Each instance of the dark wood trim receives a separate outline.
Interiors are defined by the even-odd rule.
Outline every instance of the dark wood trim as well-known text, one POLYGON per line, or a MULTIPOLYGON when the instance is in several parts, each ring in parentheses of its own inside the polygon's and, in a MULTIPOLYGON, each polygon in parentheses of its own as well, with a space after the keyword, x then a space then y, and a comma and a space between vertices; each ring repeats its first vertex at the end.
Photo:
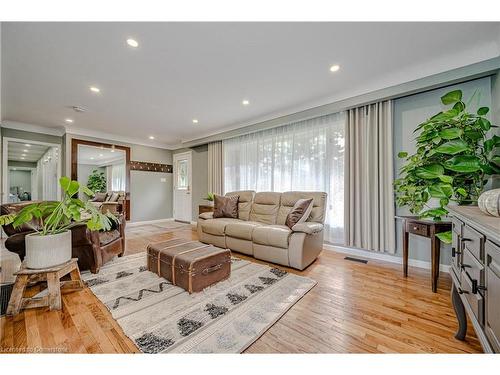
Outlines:
MULTIPOLYGON (((111 149, 114 145, 105 143, 78 139, 73 138, 71 144, 71 180, 77 180, 78 152, 78 145, 85 145, 98 147, 107 148, 111 149)), ((125 202, 126 200, 125 208, 125 212, 126 220, 130 220, 130 176, 131 154, 130 147, 118 145, 115 144, 114 147, 116 149, 125 151, 126 159, 126 171, 125 202)))

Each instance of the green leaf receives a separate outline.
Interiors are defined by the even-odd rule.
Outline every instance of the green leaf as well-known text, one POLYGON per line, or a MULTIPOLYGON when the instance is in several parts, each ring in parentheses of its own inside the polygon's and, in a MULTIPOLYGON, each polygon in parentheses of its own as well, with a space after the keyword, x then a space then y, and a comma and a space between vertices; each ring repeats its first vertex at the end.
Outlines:
POLYGON ((64 176, 60 178, 59 182, 62 189, 64 193, 67 193, 69 187, 71 183, 71 179, 65 176, 64 176))
POLYGON ((9 214, 8 214, 0 216, 0 225, 6 225, 11 224, 14 220, 16 215, 13 213, 9 214))
POLYGON ((438 183, 430 186, 429 186, 428 190, 431 197, 438 198, 447 198, 451 197, 453 193, 453 189, 452 185, 443 183, 438 183))
POLYGON ((480 107, 477 111, 477 115, 483 116, 487 114, 489 112, 489 108, 487 107, 480 107))
POLYGON ((439 181, 450 184, 453 182, 453 178, 452 176, 444 175, 442 175, 437 177, 441 180, 439 181))
POLYGON ((82 186, 82 189, 83 193, 90 197, 92 197, 96 194, 86 186, 82 186))
POLYGON ((66 192, 69 197, 71 197, 75 195, 78 192, 79 188, 79 183, 76 181, 71 181, 68 187, 66 192))
POLYGON ((469 138, 473 140, 477 140, 483 138, 483 134, 481 131, 473 130, 466 130, 465 133, 465 135, 469 138))
POLYGON ((462 102, 460 101, 456 103, 453 107, 454 110, 458 113, 462 112, 465 108, 465 104, 462 102))
POLYGON ((443 144, 436 148, 436 152, 450 155, 454 155, 458 153, 462 152, 468 149, 468 147, 467 143, 460 139, 456 139, 456 140, 449 141, 443 144))
POLYGON ((437 136, 439 137, 434 137, 432 140, 433 143, 435 144, 439 144, 441 141, 442 140, 441 137, 437 136))
POLYGON ((425 179, 429 179, 440 178, 438 177, 444 174, 444 167, 439 164, 431 164, 426 166, 420 167, 416 169, 415 174, 419 177, 425 179))
POLYGON ((444 139, 450 140, 451 139, 455 139, 461 136, 463 132, 462 129, 458 128, 447 128, 449 129, 444 129, 439 132, 439 136, 444 139))
POLYGON ((490 121, 484 118, 480 118, 477 120, 477 124, 485 131, 487 131, 491 128, 491 124, 490 121))
POLYGON ((450 244, 452 243, 452 232, 450 231, 446 231, 448 232, 444 232, 436 233, 436 237, 438 237, 443 243, 450 244))
POLYGON ((440 220, 442 216, 445 216, 448 212, 445 208, 439 207, 440 208, 430 209, 425 211, 420 214, 420 217, 425 218, 432 218, 435 220, 440 220))
MULTIPOLYGON (((406 158, 408 155, 408 153, 406 152, 399 152, 398 154, 398 158, 406 158)), ((211 195, 207 195, 208 198, 211 195)))
POLYGON ((478 157, 470 155, 459 155, 445 161, 444 165, 446 169, 451 170, 457 172, 466 173, 475 172, 481 169, 480 166, 480 161, 478 157))
POLYGON ((498 155, 496 155, 492 157, 491 162, 492 162, 497 165, 500 166, 500 156, 498 155))
POLYGON ((449 92, 441 97, 441 100, 444 105, 447 105, 455 103, 461 101, 462 97, 462 91, 460 90, 455 90, 450 92, 449 92))
POLYGON ((468 196, 467 195, 467 191, 463 188, 457 188, 455 191, 455 192, 464 197, 468 196))

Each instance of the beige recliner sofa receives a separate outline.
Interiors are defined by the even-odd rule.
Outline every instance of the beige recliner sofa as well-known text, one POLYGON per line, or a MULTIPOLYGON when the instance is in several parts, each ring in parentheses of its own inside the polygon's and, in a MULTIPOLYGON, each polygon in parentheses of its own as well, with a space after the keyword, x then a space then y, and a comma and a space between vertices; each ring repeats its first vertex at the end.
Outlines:
POLYGON ((327 194, 323 192, 286 192, 282 193, 272 192, 237 191, 225 194, 226 196, 239 195, 238 218, 213 218, 213 213, 203 213, 199 215, 197 226, 199 241, 249 255, 258 259, 302 270, 314 261, 322 251, 323 241, 323 225, 325 218, 326 202, 327 194), (286 217, 296 202, 302 198, 313 198, 313 207, 310 215, 305 222, 297 224, 291 229, 285 225, 286 217))

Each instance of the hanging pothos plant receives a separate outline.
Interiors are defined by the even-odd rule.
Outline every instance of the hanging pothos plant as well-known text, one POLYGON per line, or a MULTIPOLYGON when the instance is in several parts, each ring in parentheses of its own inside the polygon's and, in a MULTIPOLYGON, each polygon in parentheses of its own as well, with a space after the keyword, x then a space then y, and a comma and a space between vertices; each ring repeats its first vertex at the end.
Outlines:
MULTIPOLYGON (((489 111, 488 107, 480 107, 475 114, 468 112, 462 98, 462 90, 454 90, 441 97, 443 105, 453 105, 452 108, 439 113, 417 126, 414 133, 420 132, 416 139, 416 154, 410 155, 406 152, 400 152, 397 156, 407 161, 400 170, 400 177, 394 181, 397 206, 408 206, 411 213, 424 217, 439 221, 448 213, 446 207, 451 200, 461 205, 475 203, 483 189, 489 175, 500 174, 500 157, 495 148, 500 146, 500 137, 496 135, 488 138, 486 134, 493 126, 485 116, 489 111), (438 207, 429 207, 428 203, 433 198, 440 203, 438 207)), ((439 233, 439 238, 446 243, 451 243, 451 232, 439 233)))

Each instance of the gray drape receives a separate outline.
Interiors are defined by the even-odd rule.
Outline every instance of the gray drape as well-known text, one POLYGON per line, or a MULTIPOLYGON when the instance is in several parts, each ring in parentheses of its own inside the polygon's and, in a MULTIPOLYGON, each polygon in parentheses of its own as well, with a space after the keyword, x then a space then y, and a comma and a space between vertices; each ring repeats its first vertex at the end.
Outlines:
POLYGON ((210 192, 221 195, 223 192, 223 150, 222 141, 216 141, 208 144, 208 192, 210 192))
POLYGON ((393 180, 392 123, 392 101, 385 101, 349 110, 347 116, 345 151, 344 221, 345 239, 345 245, 363 249, 395 253, 395 238, 393 180))

